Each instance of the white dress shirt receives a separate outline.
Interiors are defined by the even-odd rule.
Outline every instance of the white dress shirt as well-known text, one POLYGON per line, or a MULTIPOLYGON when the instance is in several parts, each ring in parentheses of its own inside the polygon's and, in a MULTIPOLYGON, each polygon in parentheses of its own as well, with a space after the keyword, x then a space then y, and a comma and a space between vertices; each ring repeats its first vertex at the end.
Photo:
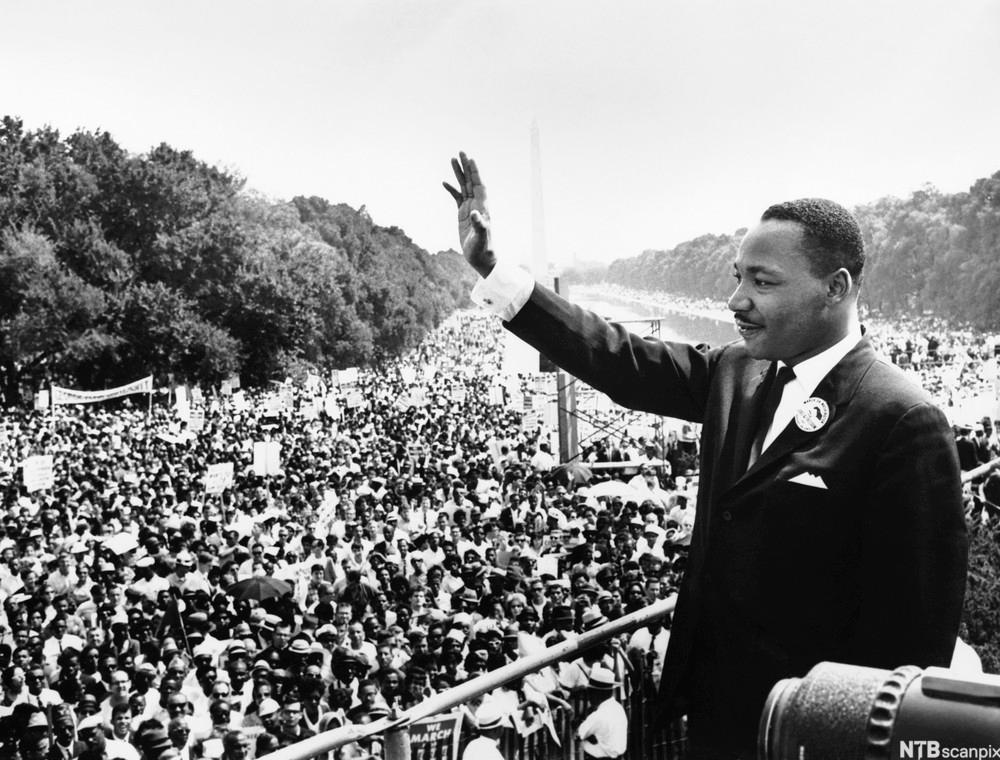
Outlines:
MULTIPOLYGON (((774 441, 793 419, 796 412, 815 390, 826 375, 855 347, 862 337, 860 326, 853 324, 843 339, 820 353, 793 366, 795 377, 785 385, 781 399, 772 419, 771 424, 761 446, 761 453, 774 441)), ((779 367, 786 366, 784 362, 778 361, 779 367)))
POLYGON ((585 755, 594 758, 616 758, 624 754, 627 747, 628 725, 627 716, 621 704, 613 697, 609 697, 598 705, 581 723, 577 732, 585 755))

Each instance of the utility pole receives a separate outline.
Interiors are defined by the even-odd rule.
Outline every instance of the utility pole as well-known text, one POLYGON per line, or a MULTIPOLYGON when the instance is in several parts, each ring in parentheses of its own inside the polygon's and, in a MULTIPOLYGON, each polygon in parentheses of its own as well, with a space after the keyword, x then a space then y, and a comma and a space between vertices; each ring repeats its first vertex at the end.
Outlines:
MULTIPOLYGON (((540 137, 537 121, 533 121, 530 129, 531 151, 532 244, 532 270, 539 282, 550 283, 557 294, 567 296, 565 284, 561 289, 559 278, 551 276, 547 253, 542 185, 540 137)), ((540 355, 539 368, 540 372, 556 372, 556 377, 559 444, 559 459, 563 464, 578 456, 578 437, 576 411, 575 379, 540 355)))

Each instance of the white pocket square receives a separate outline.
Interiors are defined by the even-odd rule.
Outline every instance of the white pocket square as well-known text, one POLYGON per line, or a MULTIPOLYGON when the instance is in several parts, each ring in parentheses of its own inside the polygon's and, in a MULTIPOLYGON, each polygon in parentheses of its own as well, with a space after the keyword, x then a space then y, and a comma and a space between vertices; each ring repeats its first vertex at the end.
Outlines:
POLYGON ((828 488, 822 477, 808 472, 804 472, 789 479, 788 482, 821 489, 827 490, 828 488))

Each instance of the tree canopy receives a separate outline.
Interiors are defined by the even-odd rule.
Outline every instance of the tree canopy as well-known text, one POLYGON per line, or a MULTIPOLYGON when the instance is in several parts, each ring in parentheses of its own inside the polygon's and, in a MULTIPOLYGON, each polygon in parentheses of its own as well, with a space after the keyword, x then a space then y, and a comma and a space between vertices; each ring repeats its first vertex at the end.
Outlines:
POLYGON ((26 130, 20 120, 9 116, 0 121, 0 380, 6 399, 15 400, 21 382, 51 381, 95 389, 154 373, 159 381, 214 383, 236 372, 250 385, 301 371, 368 364, 411 348, 457 306, 466 303, 473 275, 453 250, 432 255, 415 245, 400 229, 380 227, 363 211, 315 197, 277 203, 246 192, 242 178, 199 161, 192 153, 161 144, 142 156, 128 153, 106 132, 79 131, 63 139, 54 129, 26 130))

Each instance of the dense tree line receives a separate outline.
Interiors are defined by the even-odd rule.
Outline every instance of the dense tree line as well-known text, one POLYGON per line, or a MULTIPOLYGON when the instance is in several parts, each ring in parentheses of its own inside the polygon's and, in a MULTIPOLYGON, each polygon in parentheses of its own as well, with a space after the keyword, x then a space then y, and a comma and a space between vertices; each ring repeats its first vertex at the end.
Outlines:
POLYGON ((214 383, 235 372, 251 385, 313 369, 367 364, 411 347, 467 297, 473 276, 456 252, 427 254, 397 228, 379 228, 365 212, 317 198, 297 198, 289 203, 270 202, 245 191, 242 179, 163 143, 142 156, 128 153, 106 132, 80 131, 63 139, 54 129, 25 130, 20 120, 6 116, 0 125, 0 388, 8 402, 16 399, 20 383, 36 384, 48 379, 85 388, 101 388, 153 372, 159 381, 214 383))
MULTIPOLYGON (((928 186, 903 199, 888 197, 854 209, 866 239, 868 257, 861 306, 889 318, 930 312, 956 323, 967 323, 986 330, 1000 330, 1000 171, 987 178, 977 180, 967 193, 945 194, 928 186)), ((647 250, 638 256, 614 261, 608 268, 565 273, 568 280, 595 282, 603 280, 640 290, 666 291, 696 297, 726 299, 733 287, 731 265, 745 230, 738 230, 732 234, 704 235, 668 250, 647 250)))

